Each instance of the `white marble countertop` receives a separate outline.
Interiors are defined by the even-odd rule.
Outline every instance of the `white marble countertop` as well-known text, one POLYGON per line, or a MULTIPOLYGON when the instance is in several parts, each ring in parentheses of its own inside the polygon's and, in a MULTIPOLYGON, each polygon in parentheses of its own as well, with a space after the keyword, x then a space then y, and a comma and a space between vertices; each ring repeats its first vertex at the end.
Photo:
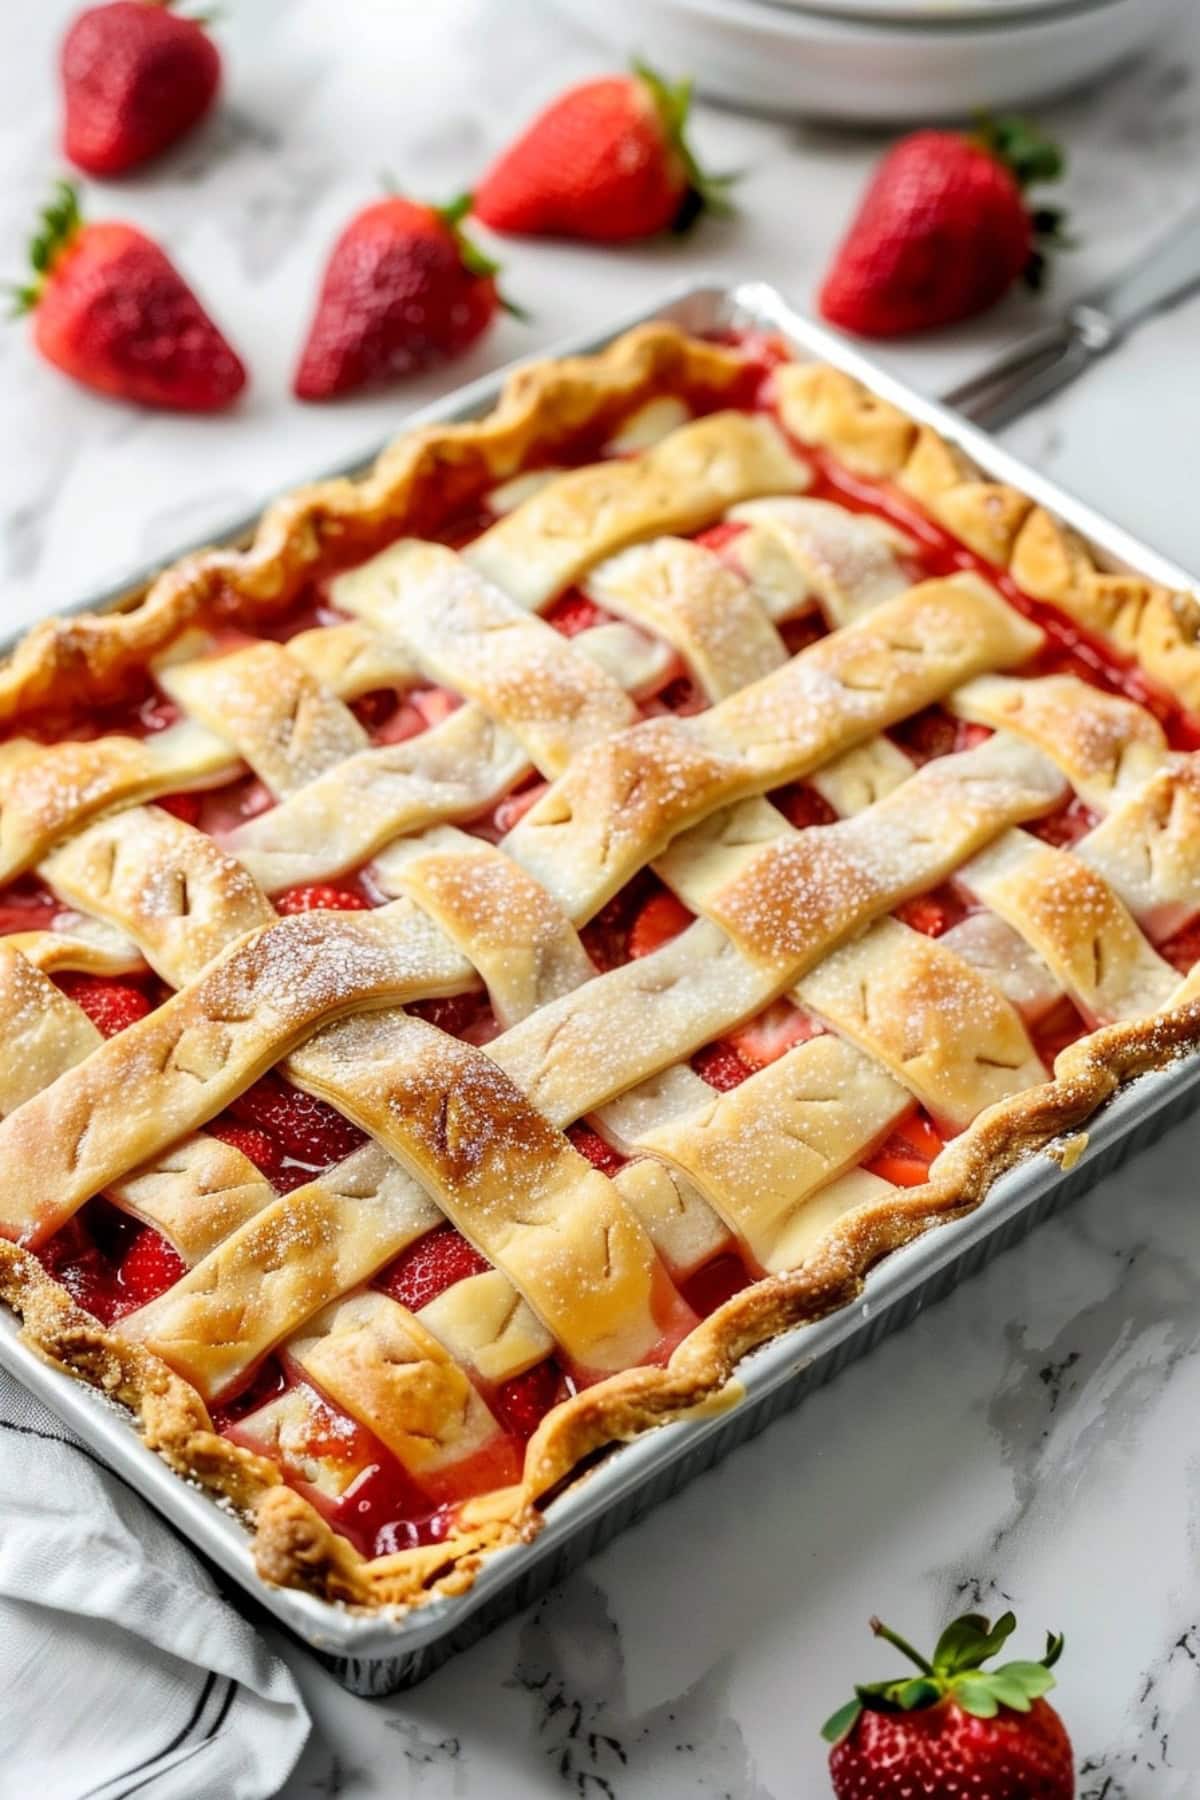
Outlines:
MULTIPOLYGON (((775 1800, 825 1793, 819 1723, 857 1677, 883 1671, 865 1629, 872 1610, 925 1637, 960 1602, 1016 1606, 1031 1643, 1050 1624, 1070 1638, 1059 1697, 1081 1757, 1083 1800, 1164 1800, 1200 1792, 1200 1597, 1197 1580, 1200 1241, 1194 1197, 1195 1127, 1184 1127, 614 1545, 545 1601, 408 1694, 371 1704, 345 1695, 305 1653, 282 1644, 312 1706, 316 1730, 286 1796, 400 1797, 775 1800)), ((286 391, 321 257, 346 215, 373 195, 382 169, 430 198, 461 190, 515 123, 572 76, 603 66, 604 56, 538 0, 347 0, 335 18, 321 0, 239 0, 222 29, 232 72, 221 116, 150 175, 87 195, 93 213, 132 217, 166 243, 251 365, 255 385, 237 414, 211 421, 140 415, 84 395, 34 359, 19 328, 0 335, 0 402, 6 422, 0 549, 5 633, 377 442, 439 388, 622 311, 690 272, 766 276, 804 305, 878 145, 868 139, 702 109, 696 135, 711 165, 745 169, 739 220, 627 252, 509 243, 507 286, 538 315, 529 331, 507 320, 454 375, 334 408, 300 408, 286 391)), ((1200 301, 1152 325, 1074 390, 1008 434, 1018 451, 1186 565, 1200 568, 1192 398, 1200 369, 1200 301)), ((1084 246, 1063 264, 1057 300, 1121 266, 1194 197, 1200 163, 1200 21, 1101 91, 1044 113, 1072 148, 1070 198, 1084 246)), ((50 58, 71 0, 47 0, 8 23, 0 86, 0 267, 13 271, 55 158, 50 58)), ((981 364, 1030 319, 1029 302, 1015 297, 984 320, 932 343, 888 352, 887 362, 931 392, 981 364)))

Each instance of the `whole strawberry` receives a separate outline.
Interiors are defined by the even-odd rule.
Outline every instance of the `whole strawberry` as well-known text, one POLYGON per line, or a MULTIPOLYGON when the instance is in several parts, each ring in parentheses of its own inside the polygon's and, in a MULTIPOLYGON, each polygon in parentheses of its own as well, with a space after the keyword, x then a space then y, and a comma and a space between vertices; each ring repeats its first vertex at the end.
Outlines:
POLYGON ((112 0, 79 13, 61 44, 60 68, 65 105, 64 150, 71 162, 97 177, 119 174, 152 159, 192 128, 211 108, 219 88, 221 65, 218 49, 200 22, 173 14, 169 0, 112 0))
POLYGON ((1073 1751, 1062 1721, 1043 1696, 1056 1685, 1051 1669, 1062 1653, 1063 1638, 1050 1636, 1041 1662, 1014 1661, 986 1671, 982 1665, 1001 1649, 1017 1624, 1011 1611, 992 1625, 981 1615, 963 1615, 944 1630, 930 1662, 875 1618, 871 1629, 899 1649, 918 1668, 918 1675, 856 1687, 854 1699, 829 1718, 822 1733, 833 1745, 828 1763, 838 1800, 1048 1800, 1073 1800, 1075 1789, 1073 1751))
POLYGON ((75 191, 69 184, 59 183, 29 250, 36 280, 17 292, 17 310, 33 312, 35 345, 46 359, 89 388, 146 406, 207 413, 227 406, 246 384, 243 364, 159 246, 132 225, 116 222, 84 223, 75 191))
POLYGON ((475 192, 474 211, 493 230, 521 235, 554 235, 609 242, 641 238, 690 223, 701 209, 728 211, 726 190, 732 177, 708 177, 701 170, 684 136, 692 83, 670 84, 640 62, 631 74, 598 79, 575 86, 554 101, 494 163, 475 192))
POLYGON ((819 309, 827 320, 860 336, 885 337, 932 328, 974 315, 994 303, 1023 276, 1037 286, 1045 266, 1039 243, 1063 245, 1061 212, 1047 208, 1030 209, 1025 193, 1033 183, 1057 179, 1064 167, 1062 152, 1022 119, 1001 119, 983 126, 975 136, 936 130, 922 130, 899 141, 880 162, 820 290, 819 309))
POLYGON ((461 353, 486 330, 499 306, 518 311, 499 296, 495 280, 497 269, 459 229, 471 204, 467 196, 442 209, 394 195, 363 209, 349 222, 334 246, 324 274, 316 311, 294 380, 294 391, 300 399, 321 400, 394 380, 461 353))

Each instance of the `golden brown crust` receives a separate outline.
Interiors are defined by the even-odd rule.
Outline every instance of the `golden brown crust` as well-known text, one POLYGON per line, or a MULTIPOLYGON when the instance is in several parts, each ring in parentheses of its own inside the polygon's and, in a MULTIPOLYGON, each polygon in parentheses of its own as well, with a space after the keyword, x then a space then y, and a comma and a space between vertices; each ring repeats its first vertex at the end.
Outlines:
MULTIPOLYGON (((255 1524, 255 1561, 262 1578, 358 1608, 419 1606, 433 1596, 464 1592, 495 1548, 533 1537, 542 1522, 539 1506, 591 1454, 674 1417, 728 1402, 739 1358, 769 1338, 851 1302, 875 1262, 928 1229, 979 1204, 997 1175, 1085 1121, 1124 1082, 1200 1044, 1200 1003, 1193 980, 1160 1013, 1100 1029, 1059 1055, 1054 1079, 1009 1096, 985 1112, 940 1156, 925 1187, 885 1192, 868 1178, 798 1268, 751 1285, 694 1329, 662 1367, 634 1367, 587 1388, 549 1413, 530 1444, 521 1485, 466 1503, 452 1539, 368 1562, 285 1483, 277 1464, 215 1433, 198 1391, 140 1343, 96 1324, 26 1251, 0 1239, 0 1296, 22 1317, 26 1342, 51 1361, 130 1408, 144 1441, 172 1466, 255 1524)), ((399 528, 419 532, 445 504, 461 501, 587 433, 613 427, 643 402, 668 389, 710 406, 734 394, 744 368, 737 353, 693 341, 670 325, 649 325, 625 336, 599 357, 530 367, 514 375, 496 412, 476 424, 420 430, 388 450, 361 484, 335 480, 303 491, 271 508, 248 548, 197 553, 163 574, 129 611, 37 627, 0 671, 0 719, 15 720, 46 706, 109 698, 190 625, 264 618, 288 604, 307 580, 378 550, 399 528)), ((1200 707, 1200 604, 1137 579, 1101 572, 1083 543, 1010 488, 984 481, 960 453, 837 370, 805 365, 779 374, 784 422, 805 442, 827 446, 857 473, 895 481, 980 555, 1010 570, 1020 585, 1095 631, 1190 706, 1200 707)), ((66 821, 45 818, 35 773, 17 771, 19 867, 42 853, 66 821)), ((168 790, 170 783, 140 766, 128 772, 120 799, 168 790)), ((351 660, 375 650, 349 627, 337 649, 351 660)), ((85 799, 79 819, 114 802, 107 790, 85 799)), ((343 698, 363 688, 314 669, 343 698)), ((722 763, 724 745, 705 751, 710 763, 722 763)), ((259 924, 260 941, 284 930, 259 924)), ((462 985, 448 966, 444 988, 462 985)))
POLYGON ((469 499, 485 485, 514 473, 535 453, 548 459, 584 430, 600 431, 664 388, 702 401, 726 395, 743 379, 744 361, 736 351, 699 341, 666 322, 652 322, 625 334, 600 355, 527 365, 513 373, 495 410, 484 419, 457 425, 434 425, 406 434, 386 449, 361 482, 339 478, 298 490, 270 506, 248 546, 195 552, 159 575, 148 589, 131 593, 129 611, 44 621, 28 634, 0 670, 0 722, 33 709, 74 699, 92 702, 112 695, 132 669, 141 669, 190 625, 233 613, 246 623, 281 611, 314 574, 377 548, 380 536, 404 518, 413 531, 432 510, 436 517, 457 495, 469 499))
POLYGON ((915 499, 941 525, 991 563, 1007 570, 1025 594, 1059 608, 1140 668, 1191 712, 1200 712, 1200 602, 1194 594, 1172 591, 1141 576, 1102 569, 1080 536, 1009 485, 985 480, 968 456, 927 426, 916 426, 850 375, 817 364, 779 371, 779 406, 783 421, 803 442, 830 450, 851 470, 894 483, 915 499))

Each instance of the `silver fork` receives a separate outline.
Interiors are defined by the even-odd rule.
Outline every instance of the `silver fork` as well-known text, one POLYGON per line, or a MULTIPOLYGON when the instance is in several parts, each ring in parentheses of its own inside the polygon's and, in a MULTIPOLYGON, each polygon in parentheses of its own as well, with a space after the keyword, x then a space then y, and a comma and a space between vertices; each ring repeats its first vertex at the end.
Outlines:
POLYGON ((1183 215, 1162 238, 1131 267, 1082 300, 1071 304, 1060 319, 1038 330, 989 367, 946 393, 943 400, 979 425, 997 429, 1048 398, 1122 343, 1138 323, 1175 305, 1200 288, 1200 209, 1199 205, 1183 215))

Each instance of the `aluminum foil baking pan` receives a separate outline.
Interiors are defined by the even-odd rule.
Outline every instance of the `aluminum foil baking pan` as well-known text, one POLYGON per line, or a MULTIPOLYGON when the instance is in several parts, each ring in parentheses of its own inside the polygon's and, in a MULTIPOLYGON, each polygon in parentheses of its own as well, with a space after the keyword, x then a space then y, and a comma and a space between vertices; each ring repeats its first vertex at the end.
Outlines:
MULTIPOLYGON (((738 1372, 743 1397, 717 1417, 668 1424, 616 1449, 547 1507, 545 1527, 533 1544, 498 1551, 465 1596, 436 1600, 408 1616, 359 1615, 301 1592, 266 1587, 254 1571, 248 1533, 230 1511, 176 1475, 139 1441, 128 1414, 97 1392, 46 1364, 20 1340, 15 1316, 0 1309, 0 1361, 278 1622, 313 1649, 346 1688, 366 1696, 392 1692, 417 1682, 503 1619, 528 1604, 651 1507, 667 1498, 957 1284, 1192 1110, 1200 1083, 1200 1052, 1126 1087, 1090 1122, 1088 1148, 1068 1173, 1046 1155, 1034 1158, 1000 1178, 974 1214, 936 1229, 884 1261, 868 1276, 861 1300, 814 1324, 795 1329, 748 1356, 738 1372)), ((637 322, 667 316, 694 332, 762 327, 783 333, 798 352, 839 365, 964 448, 991 478, 1010 482, 1078 530, 1107 565, 1136 571, 1173 587, 1194 588, 1195 580, 1061 491, 952 412, 908 390, 838 338, 797 314, 765 283, 693 286, 613 322, 607 330, 552 347, 556 356, 594 350, 637 322)), ((499 371, 397 424, 467 419, 493 407, 508 371, 499 371)), ((130 605, 157 570, 141 570, 70 610, 93 610, 130 605)), ((231 524, 221 541, 237 542, 251 530, 257 516, 231 524)), ((359 473, 372 459, 376 448, 339 473, 359 473)))

